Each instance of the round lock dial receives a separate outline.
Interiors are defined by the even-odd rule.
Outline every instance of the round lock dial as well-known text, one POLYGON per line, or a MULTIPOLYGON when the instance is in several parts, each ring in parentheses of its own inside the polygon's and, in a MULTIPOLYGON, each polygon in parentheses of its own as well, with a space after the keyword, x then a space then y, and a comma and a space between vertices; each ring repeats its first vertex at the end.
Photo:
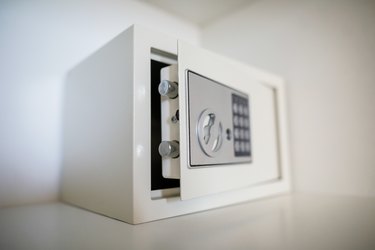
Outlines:
POLYGON ((197 135, 199 143, 203 152, 207 155, 211 157, 215 157, 215 156, 220 149, 222 145, 223 139, 223 127, 221 122, 219 118, 215 112, 209 109, 205 109, 201 114, 198 120, 197 127, 197 135))

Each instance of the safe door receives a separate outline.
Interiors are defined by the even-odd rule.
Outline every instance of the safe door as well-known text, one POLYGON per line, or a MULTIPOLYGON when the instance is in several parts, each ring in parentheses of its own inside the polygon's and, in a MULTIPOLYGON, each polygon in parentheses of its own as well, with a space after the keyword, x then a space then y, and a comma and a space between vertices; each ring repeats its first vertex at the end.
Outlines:
POLYGON ((163 178, 180 179, 180 199, 186 200, 211 194, 219 193, 278 180, 280 176, 279 142, 278 133, 278 95, 277 90, 274 86, 267 83, 267 78, 263 73, 210 52, 179 42, 177 64, 161 69, 161 82, 159 86, 159 91, 162 95, 162 133, 163 141, 159 147, 159 151, 163 158, 163 178))

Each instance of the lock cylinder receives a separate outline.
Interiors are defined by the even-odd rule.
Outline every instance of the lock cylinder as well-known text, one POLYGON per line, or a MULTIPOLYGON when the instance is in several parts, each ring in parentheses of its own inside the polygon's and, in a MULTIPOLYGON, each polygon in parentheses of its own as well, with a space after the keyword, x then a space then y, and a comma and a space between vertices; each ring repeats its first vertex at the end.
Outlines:
POLYGON ((178 95, 178 87, 177 83, 172 81, 166 80, 162 80, 159 85, 158 88, 158 92, 159 90, 160 95, 168 97, 171 99, 173 99, 177 97, 178 95))
POLYGON ((177 158, 179 155, 179 142, 177 141, 162 141, 159 145, 159 153, 162 157, 171 158, 177 158))

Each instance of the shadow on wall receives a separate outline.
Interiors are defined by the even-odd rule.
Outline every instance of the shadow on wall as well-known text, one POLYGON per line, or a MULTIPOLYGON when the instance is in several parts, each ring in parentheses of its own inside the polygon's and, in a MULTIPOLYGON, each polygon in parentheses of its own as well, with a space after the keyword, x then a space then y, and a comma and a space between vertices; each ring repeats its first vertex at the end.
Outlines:
POLYGON ((12 205, 57 199, 60 158, 60 147, 62 80, 65 73, 77 63, 134 23, 180 37, 194 44, 199 43, 199 30, 196 26, 142 2, 134 1, 52 1, 15 2, 8 1, 0 3, 0 55, 0 111, 1 115, 0 136, 0 207, 12 205))
POLYGON ((202 35, 203 46, 243 61, 272 71, 285 77, 287 81, 290 124, 292 163, 294 170, 294 178, 297 191, 332 193, 350 195, 375 196, 375 136, 374 132, 375 124, 375 73, 374 69, 375 65, 375 1, 278 1, 259 1, 204 28, 202 35))

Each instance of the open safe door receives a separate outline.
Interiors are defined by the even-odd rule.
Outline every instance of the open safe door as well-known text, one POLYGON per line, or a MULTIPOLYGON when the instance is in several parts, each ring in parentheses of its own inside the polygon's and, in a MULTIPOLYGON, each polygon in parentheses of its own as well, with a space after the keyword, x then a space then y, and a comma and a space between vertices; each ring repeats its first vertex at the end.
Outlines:
POLYGON ((182 200, 186 200, 202 196, 269 182, 277 181, 280 177, 278 110, 278 89, 273 85, 268 83, 266 79, 274 80, 271 76, 210 52, 179 42, 178 47, 178 73, 180 149, 180 196, 182 200))

